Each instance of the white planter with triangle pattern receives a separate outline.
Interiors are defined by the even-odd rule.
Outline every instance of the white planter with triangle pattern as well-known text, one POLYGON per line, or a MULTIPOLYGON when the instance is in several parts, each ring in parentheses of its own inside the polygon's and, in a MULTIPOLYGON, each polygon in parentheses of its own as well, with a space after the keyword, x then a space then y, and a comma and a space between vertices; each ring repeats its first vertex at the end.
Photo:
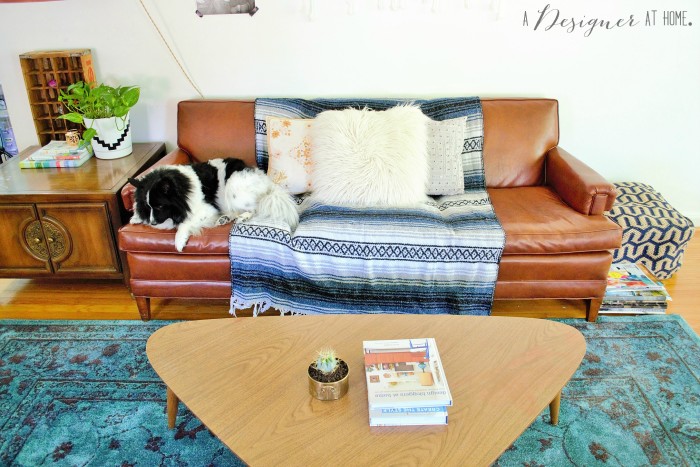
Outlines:
POLYGON ((95 156, 100 159, 115 159, 127 156, 132 153, 132 140, 130 128, 130 116, 128 113, 125 119, 114 117, 98 119, 94 119, 84 118, 86 128, 92 127, 97 131, 97 135, 91 141, 95 156))

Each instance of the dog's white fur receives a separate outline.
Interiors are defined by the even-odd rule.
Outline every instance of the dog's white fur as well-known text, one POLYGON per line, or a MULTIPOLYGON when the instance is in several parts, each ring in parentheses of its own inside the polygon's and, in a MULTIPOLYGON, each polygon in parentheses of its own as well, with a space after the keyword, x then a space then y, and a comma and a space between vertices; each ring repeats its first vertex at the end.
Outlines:
POLYGON ((299 221, 298 209, 291 197, 283 188, 275 183, 262 170, 249 168, 242 171, 234 172, 226 183, 223 204, 221 204, 229 214, 241 221, 249 219, 262 222, 280 220, 289 226, 291 231, 295 229, 299 221))
MULTIPOLYGON (((191 182, 191 190, 187 196, 187 201, 190 211, 185 220, 178 225, 174 225, 171 219, 159 224, 150 226, 159 229, 176 229, 175 244, 177 251, 182 252, 191 235, 200 235, 202 228, 213 227, 218 224, 219 219, 225 216, 241 222, 251 219, 262 221, 280 220, 289 225, 291 232, 298 226, 299 216, 296 205, 289 195, 283 188, 276 184, 261 170, 249 168, 234 173, 225 181, 224 165, 222 159, 214 159, 208 162, 219 169, 219 187, 217 191, 216 201, 220 210, 205 201, 201 182, 192 168, 186 165, 174 165, 166 167, 180 171, 191 182)), ((148 220, 140 219, 135 208, 130 224, 150 224, 148 220)))
POLYGON ((427 199, 425 194, 429 175, 429 166, 426 147, 427 141, 427 118, 417 106, 403 105, 383 111, 349 109, 323 112, 316 117, 312 130, 314 162, 312 180, 314 188, 313 199, 325 204, 360 206, 408 206, 424 203, 427 199))

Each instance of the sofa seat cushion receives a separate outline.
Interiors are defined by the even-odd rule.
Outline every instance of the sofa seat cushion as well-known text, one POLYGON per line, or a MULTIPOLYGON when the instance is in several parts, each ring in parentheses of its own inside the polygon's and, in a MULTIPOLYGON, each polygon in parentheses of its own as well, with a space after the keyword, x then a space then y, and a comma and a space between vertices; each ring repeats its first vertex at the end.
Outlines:
MULTIPOLYGON (((126 224, 119 229, 119 246, 122 251, 129 252, 152 253, 177 253, 174 243, 175 235, 175 230, 161 230, 148 226, 137 224, 126 224)), ((178 254, 215 255, 224 255, 228 258, 229 250, 228 242, 231 223, 211 228, 203 229, 201 235, 194 235, 190 237, 182 253, 178 254)))
POLYGON ((506 242, 503 255, 522 254, 558 254, 610 250, 619 247, 621 239, 621 229, 604 216, 590 216, 579 213, 567 205, 554 190, 546 186, 501 188, 489 188, 488 191, 496 214, 506 233, 506 242))

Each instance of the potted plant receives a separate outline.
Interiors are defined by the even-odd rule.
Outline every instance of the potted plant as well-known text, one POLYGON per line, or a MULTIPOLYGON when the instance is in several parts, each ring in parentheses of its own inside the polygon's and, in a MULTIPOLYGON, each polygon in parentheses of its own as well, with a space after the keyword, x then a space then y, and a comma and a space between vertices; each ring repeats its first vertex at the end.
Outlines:
POLYGON ((67 87, 65 91, 61 90, 58 99, 66 108, 68 112, 58 117, 84 126, 85 130, 82 135, 82 140, 91 142, 96 157, 103 159, 113 159, 129 155, 132 151, 132 140, 129 125, 129 111, 138 102, 140 95, 140 89, 136 86, 121 86, 113 87, 105 84, 89 83, 80 81, 67 87))
POLYGON ((320 400, 336 400, 347 393, 349 385, 349 368, 346 362, 336 356, 336 352, 332 349, 325 349, 318 352, 317 359, 310 364, 308 368, 309 391, 311 395, 320 400))

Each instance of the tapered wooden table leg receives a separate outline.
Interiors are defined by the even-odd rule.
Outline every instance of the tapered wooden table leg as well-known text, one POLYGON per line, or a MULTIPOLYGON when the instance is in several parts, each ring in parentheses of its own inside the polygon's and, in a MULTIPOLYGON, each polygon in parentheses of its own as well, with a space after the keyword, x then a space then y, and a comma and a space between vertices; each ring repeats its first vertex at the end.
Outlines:
POLYGON ((172 390, 168 386, 167 391, 167 409, 168 425, 169 429, 173 429, 175 426, 176 418, 178 409, 179 399, 172 390))
POLYGON ((550 421, 552 425, 557 425, 558 423, 559 414, 561 398, 561 390, 557 395, 551 402, 549 406, 550 414, 550 421))

